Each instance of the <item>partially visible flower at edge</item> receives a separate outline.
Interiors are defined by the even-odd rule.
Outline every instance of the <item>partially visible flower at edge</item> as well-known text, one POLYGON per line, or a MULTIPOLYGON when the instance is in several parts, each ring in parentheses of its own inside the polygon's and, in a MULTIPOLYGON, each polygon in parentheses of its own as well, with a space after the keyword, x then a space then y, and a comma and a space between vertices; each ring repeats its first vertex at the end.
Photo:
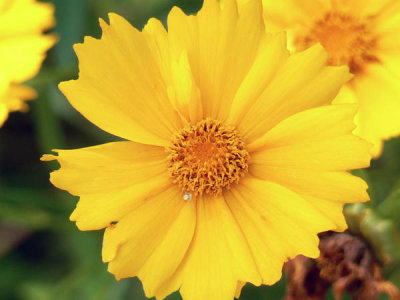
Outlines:
POLYGON ((245 283, 272 284, 281 278, 283 262, 300 254, 310 257, 319 257, 317 233, 328 230, 344 231, 347 226, 342 213, 344 203, 368 201, 367 186, 363 180, 350 174, 345 170, 367 167, 370 161, 369 144, 351 133, 354 128, 353 120, 357 107, 351 104, 330 105, 341 86, 352 77, 346 67, 326 67, 327 54, 320 45, 290 56, 286 44, 286 34, 266 34, 262 13, 262 2, 257 0, 238 6, 236 0, 206 0, 197 16, 187 16, 178 8, 173 8, 168 17, 168 33, 159 20, 151 19, 141 33, 119 15, 109 14, 110 24, 100 21, 103 32, 101 39, 86 37, 83 44, 74 45, 80 65, 79 79, 61 83, 60 88, 74 107, 92 122, 104 130, 127 140, 74 150, 53 150, 59 155, 44 155, 43 161, 58 160, 62 167, 51 174, 51 183, 81 198, 70 218, 82 230, 97 230, 106 228, 102 250, 103 261, 109 263, 108 269, 117 279, 139 276, 147 296, 162 299, 178 289, 185 300, 228 300, 238 296, 245 283))
POLYGON ((382 150, 383 140, 400 135, 400 0, 306 0, 302 1, 290 0, 263 0, 264 6, 264 14, 268 31, 287 31, 291 50, 296 51, 301 51, 317 43, 321 43, 329 53, 328 65, 348 65, 351 72, 355 75, 354 79, 347 83, 333 103, 359 103, 359 112, 356 117, 357 130, 354 132, 374 144, 373 156, 378 157, 382 150))
POLYGON ((56 41, 56 37, 52 35, 43 35, 44 31, 54 26, 55 22, 54 16, 54 7, 48 3, 38 2, 34 0, 5 0, 0 2, 0 127, 4 123, 8 116, 9 112, 16 111, 26 111, 28 107, 24 101, 32 99, 36 97, 36 92, 31 88, 21 84, 37 74, 45 57, 45 53, 56 41))

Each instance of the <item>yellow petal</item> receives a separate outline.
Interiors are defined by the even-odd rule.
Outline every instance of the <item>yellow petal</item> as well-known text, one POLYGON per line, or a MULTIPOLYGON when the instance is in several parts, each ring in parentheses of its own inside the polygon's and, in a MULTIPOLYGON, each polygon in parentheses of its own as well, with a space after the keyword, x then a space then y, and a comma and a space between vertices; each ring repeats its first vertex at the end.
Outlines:
POLYGON ((319 198, 316 198, 308 196, 301 196, 305 199, 310 203, 324 215, 324 216, 337 226, 331 229, 335 231, 342 232, 348 228, 346 220, 344 216, 343 211, 344 204, 323 199, 319 198))
POLYGON ((247 149, 251 152, 270 147, 272 148, 286 146, 307 141, 325 139, 351 133, 355 127, 353 120, 355 114, 357 110, 357 105, 347 104, 335 105, 323 106, 311 109, 295 114, 284 120, 261 137, 248 145, 247 149))
POLYGON ((334 8, 345 12, 349 12, 353 14, 364 16, 369 16, 378 14, 387 6, 389 2, 396 2, 392 0, 378 0, 380 1, 372 0, 331 0, 334 8))
POLYGON ((232 212, 247 240, 263 279, 263 284, 272 284, 280 279, 283 264, 287 259, 302 254, 311 257, 319 256, 317 233, 335 228, 335 224, 318 211, 313 205, 295 193, 275 183, 249 177, 243 179, 238 187, 227 192, 226 200, 232 212))
POLYGON ((236 1, 227 0, 222 2, 220 34, 219 41, 223 40, 222 47, 218 44, 218 56, 223 58, 217 65, 215 75, 217 80, 216 85, 217 91, 215 99, 219 99, 218 104, 212 102, 213 108, 211 116, 215 115, 218 120, 225 120, 229 117, 229 109, 241 84, 251 70, 255 65, 260 52, 263 51, 263 41, 268 38, 265 34, 265 28, 262 15, 262 6, 261 1, 252 1, 238 7, 238 14, 236 18, 236 1))
POLYGON ((282 120, 296 113, 307 109, 325 104, 329 104, 334 98, 343 84, 351 78, 350 74, 347 67, 326 67, 326 52, 319 44, 305 51, 292 55, 278 72, 273 80, 263 92, 261 96, 255 100, 251 107, 247 112, 245 111, 242 120, 239 120, 238 128, 248 141, 251 142, 262 135, 282 120))
POLYGON ((168 96, 175 108, 177 109, 185 123, 189 121, 195 123, 202 119, 203 114, 200 95, 200 91, 195 83, 186 50, 181 50, 180 56, 175 52, 173 56, 169 50, 170 45, 167 32, 161 22, 153 18, 148 21, 142 32, 146 35, 148 44, 154 54, 158 64, 160 67, 160 71, 166 83, 168 96))
POLYGON ((250 173, 258 178, 277 183, 290 189, 295 192, 308 201, 336 225, 334 230, 343 231, 346 227, 346 223, 343 216, 342 209, 344 203, 355 203, 368 201, 369 197, 366 191, 368 187, 366 183, 360 178, 345 172, 324 172, 317 170, 308 170, 287 168, 271 167, 260 165, 251 166, 250 173))
POLYGON ((311 170, 261 165, 252 165, 249 172, 254 176, 258 178, 278 183, 290 189, 303 196, 312 196, 318 198, 325 199, 342 203, 355 203, 368 201, 369 197, 366 191, 368 187, 366 183, 361 179, 346 172, 330 172, 319 170, 311 170))
POLYGON ((152 297, 160 285, 173 274, 181 262, 191 242, 196 222, 196 213, 194 207, 182 199, 182 192, 173 187, 166 191, 148 199, 143 205, 132 211, 124 217, 115 225, 108 227, 105 233, 103 247, 103 260, 109 263, 109 271, 115 275, 117 279, 128 277, 138 276, 142 282, 147 296, 152 297))
POLYGON ((8 80, 7 79, 4 74, 0 73, 0 127, 3 125, 6 120, 8 116, 9 109, 8 107, 8 103, 4 97, 8 90, 10 85, 8 80))
POLYGON ((280 33, 275 35, 265 35, 262 40, 256 57, 253 65, 247 74, 237 92, 233 101, 229 118, 227 122, 234 124, 242 117, 244 111, 248 110, 256 99, 258 99, 264 90, 290 56, 286 46, 286 33, 280 33))
POLYGON ((54 150, 59 154, 53 158, 59 161, 61 167, 59 170, 52 173, 52 182, 58 187, 66 190, 75 195, 87 194, 105 191, 109 191, 131 186, 132 184, 150 179, 154 176, 167 172, 166 155, 163 148, 143 145, 132 142, 113 142, 106 144, 73 150, 54 150))
POLYGON ((5 103, 0 102, 0 128, 3 125, 6 120, 8 116, 8 110, 5 104, 5 103))
POLYGON ((124 217, 126 214, 140 206, 150 198, 162 192, 170 186, 172 185, 167 173, 161 175, 155 176, 150 180, 134 184, 130 187, 123 188, 112 191, 106 191, 101 193, 85 194, 81 195, 76 208, 70 216, 70 220, 76 222, 76 226, 82 231, 91 230, 97 230, 108 226, 113 222, 117 221, 124 217))
POLYGON ((354 132, 375 145, 372 152, 374 158, 380 154, 380 143, 384 140, 399 135, 400 133, 400 79, 392 75, 383 67, 376 65, 371 65, 368 71, 368 74, 360 78, 355 82, 354 91, 359 99, 359 106, 358 127, 354 132))
MULTIPOLYGON (((301 25, 305 26, 313 24, 324 12, 331 8, 330 0, 306 0, 302 1, 292 0, 283 0, 279 1, 267 0, 263 0, 264 12, 264 17, 266 24, 267 30, 274 32, 288 29, 288 28, 301 25)), ((241 0, 241 2, 252 1, 250 0, 241 0)))
POLYGON ((147 40, 148 46, 153 54, 157 64, 158 64, 163 77, 167 79, 171 76, 170 71, 170 59, 171 57, 169 49, 168 40, 168 35, 166 30, 163 24, 158 20, 154 18, 150 18, 148 22, 144 27, 142 32, 147 40))
POLYGON ((10 99, 29 100, 30 100, 37 97, 37 92, 33 89, 28 86, 17 84, 11 84, 7 91, 6 97, 10 99))
POLYGON ((160 145, 166 145, 172 135, 177 129, 182 127, 179 116, 168 100, 167 88, 161 74, 158 55, 153 53, 154 47, 149 47, 146 35, 139 32, 121 17, 110 13, 110 26, 101 20, 103 35, 100 40, 86 38, 83 44, 75 45, 75 50, 80 62, 80 76, 78 80, 61 83, 60 88, 74 107, 92 122, 104 130, 116 135, 130 140, 147 144, 160 145))
POLYGON ((238 299, 240 297, 241 293, 241 292, 243 288, 246 284, 246 282, 244 282, 238 281, 236 290, 235 297, 236 298, 238 299))
POLYGON ((14 0, 12 1, 2 1, 0 4, 1 15, 0 20, 0 26, 1 30, 0 35, 1 38, 12 36, 31 34, 38 34, 54 26, 55 25, 54 12, 54 6, 49 3, 38 2, 33 0, 14 0))
POLYGON ((7 89, 3 96, 3 98, 0 102, 4 102, 5 106, 9 112, 16 111, 22 111, 24 112, 28 110, 28 105, 24 101, 33 99, 37 97, 36 91, 31 88, 27 86, 16 84, 10 84, 7 89))
POLYGON ((43 160, 58 160, 62 168, 51 174, 51 180, 54 185, 81 197, 76 209, 71 216, 71 220, 76 221, 78 227, 82 230, 91 230, 103 228, 112 222, 118 220, 132 209, 143 203, 149 197, 163 190, 171 184, 167 171, 164 151, 162 148, 143 145, 130 142, 116 142, 103 145, 73 150, 56 150, 59 156, 46 156, 43 160))
POLYGON ((369 144, 360 138, 350 134, 337 137, 315 141, 308 141, 292 145, 274 148, 267 148, 261 151, 254 152, 252 155, 252 163, 256 165, 260 164, 275 167, 302 168, 300 169, 335 171, 363 168, 369 166, 370 158, 370 149, 369 144))
POLYGON ((182 282, 178 285, 182 286, 180 290, 183 299, 188 300, 201 300, 206 299, 211 300, 232 299, 235 295, 238 280, 245 282, 251 282, 256 285, 260 285, 260 277, 247 243, 243 236, 242 232, 225 201, 222 197, 204 197, 198 199, 196 208, 197 214, 197 222, 195 234, 191 246, 183 264, 179 268, 176 277, 182 282))
POLYGON ((168 94, 171 101, 183 115, 188 122, 195 124, 203 119, 203 115, 200 91, 194 80, 191 68, 188 59, 187 53, 183 52, 179 60, 180 61, 172 61, 171 72, 171 76, 172 80, 171 85, 168 86, 168 94))
POLYGON ((357 109, 358 107, 358 103, 359 101, 356 94, 355 95, 354 91, 351 86, 351 83, 348 83, 342 87, 338 94, 335 98, 332 103, 335 104, 342 104, 346 103, 349 104, 349 103, 353 104, 357 104, 357 109))
POLYGON ((262 9, 260 1, 252 1, 238 9, 235 1, 221 1, 220 5, 216 0, 207 0, 196 18, 186 16, 178 9, 172 9, 168 19, 168 29, 172 55, 179 57, 182 52, 187 52, 188 58, 196 85, 200 89, 204 117, 210 117, 215 119, 224 120, 228 117, 231 104, 240 85, 252 66, 259 51, 260 44, 265 35, 262 17, 262 9))
POLYGON ((11 38, 4 39, 0 44, 0 68, 8 78, 16 82, 22 82, 32 77, 37 74, 45 57, 45 53, 56 41, 56 37, 49 35, 45 36, 35 35, 29 35, 25 36, 14 36, 11 38))
POLYGON ((385 4, 384 8, 376 15, 374 19, 375 31, 379 36, 378 45, 384 44, 388 43, 389 44, 397 43, 399 39, 398 38, 398 30, 400 26, 399 11, 400 13, 400 5, 399 1, 393 0, 384 0, 382 4, 385 4))

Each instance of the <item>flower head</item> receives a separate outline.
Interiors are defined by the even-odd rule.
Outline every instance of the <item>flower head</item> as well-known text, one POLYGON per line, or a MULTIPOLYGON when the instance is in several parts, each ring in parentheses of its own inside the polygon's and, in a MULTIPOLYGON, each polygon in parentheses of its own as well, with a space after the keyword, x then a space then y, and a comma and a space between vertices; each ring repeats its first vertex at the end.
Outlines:
POLYGON ((400 28, 400 4, 398 0, 368 1, 352 0, 330 0, 325 1, 317 0, 303 1, 285 0, 281 1, 263 0, 265 11, 265 18, 269 28, 273 31, 287 30, 290 41, 290 48, 295 51, 301 51, 317 43, 321 43, 328 53, 327 65, 347 65, 355 76, 353 80, 347 83, 335 100, 335 103, 358 103, 360 107, 359 112, 356 117, 357 130, 354 132, 374 144, 373 153, 375 157, 380 154, 383 140, 400 134, 400 42, 398 36, 398 32, 400 28))
POLYGON ((27 109, 27 105, 23 101, 35 98, 37 92, 27 87, 20 84, 36 75, 40 68, 42 62, 45 57, 45 52, 55 43, 55 37, 50 35, 44 35, 41 33, 54 25, 54 9, 52 5, 32 0, 5 0, 0 2, 0 127, 7 118, 9 112, 14 111, 23 111, 27 109))
POLYGON ((117 279, 138 276, 142 282, 147 296, 161 299, 179 289, 184 299, 232 299, 248 281, 256 285, 271 284, 280 279, 283 262, 299 254, 318 257, 318 232, 329 230, 343 230, 347 227, 342 214, 343 203, 367 201, 366 184, 360 179, 349 174, 345 170, 369 166, 369 144, 352 134, 355 106, 350 104, 330 105, 342 85, 351 78, 348 68, 326 66, 327 54, 320 45, 291 56, 287 50, 285 34, 270 34, 265 32, 261 1, 252 1, 238 7, 236 0, 207 0, 197 16, 187 16, 177 7, 168 16, 168 33, 159 21, 151 19, 141 33, 118 15, 110 14, 110 25, 100 21, 103 32, 102 39, 85 38, 84 43, 74 46, 80 62, 80 79, 61 83, 60 88, 75 108, 100 128, 127 140, 76 150, 56 150, 58 156, 46 155, 42 160, 58 160, 62 167, 50 175, 53 185, 81 197, 71 218, 82 231, 106 228, 103 246, 103 261, 109 263, 109 270, 117 279))

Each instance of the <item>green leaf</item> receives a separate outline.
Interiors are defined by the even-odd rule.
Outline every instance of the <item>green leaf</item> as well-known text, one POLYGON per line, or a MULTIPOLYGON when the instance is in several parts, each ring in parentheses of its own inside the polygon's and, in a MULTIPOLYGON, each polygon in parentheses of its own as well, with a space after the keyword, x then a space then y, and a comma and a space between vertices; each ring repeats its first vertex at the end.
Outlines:
POLYGON ((38 91, 40 96, 41 97, 32 103, 32 111, 34 118, 37 136, 41 148, 40 150, 44 153, 49 153, 52 149, 57 148, 64 148, 65 144, 65 140, 62 128, 60 119, 55 115, 53 110, 50 105, 47 95, 48 89, 39 89, 38 91))
POLYGON ((398 226, 400 225, 400 188, 393 190, 393 192, 378 206, 378 211, 382 216, 391 220, 398 226))
POLYGON ((373 249, 377 257, 382 263, 385 266, 393 265, 395 263, 400 260, 400 239, 399 234, 396 229, 396 227, 392 221, 384 219, 372 210, 368 210, 368 212, 365 216, 360 225, 362 236, 366 238, 369 242, 373 249))
POLYGON ((399 233, 394 223, 389 219, 387 219, 382 216, 376 211, 363 204, 353 204, 355 205, 350 205, 345 208, 344 212, 349 229, 349 231, 365 240, 373 250, 376 257, 384 266, 388 266, 388 269, 392 268, 396 263, 400 261, 400 238, 399 233))

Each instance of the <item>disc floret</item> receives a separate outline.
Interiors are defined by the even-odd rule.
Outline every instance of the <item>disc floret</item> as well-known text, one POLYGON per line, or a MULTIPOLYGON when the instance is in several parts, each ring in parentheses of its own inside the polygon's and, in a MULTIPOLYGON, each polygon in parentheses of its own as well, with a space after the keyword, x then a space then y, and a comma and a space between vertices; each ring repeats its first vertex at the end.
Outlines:
POLYGON ((179 184, 183 191, 192 193, 196 195, 208 194, 215 195, 221 194, 224 188, 229 188, 233 183, 237 183, 248 171, 249 154, 242 139, 233 126, 227 126, 218 121, 207 118, 194 125, 188 126, 183 129, 173 137, 171 144, 168 149, 169 170, 174 182, 179 184))
POLYGON ((379 61, 375 53, 377 45, 377 36, 374 35, 367 20, 350 15, 337 12, 328 12, 320 19, 315 22, 311 30, 306 34, 301 36, 295 40, 295 45, 301 49, 305 49, 318 42, 322 44, 328 53, 328 64, 333 66, 348 65, 353 74, 359 73, 364 69, 366 64, 379 61))

